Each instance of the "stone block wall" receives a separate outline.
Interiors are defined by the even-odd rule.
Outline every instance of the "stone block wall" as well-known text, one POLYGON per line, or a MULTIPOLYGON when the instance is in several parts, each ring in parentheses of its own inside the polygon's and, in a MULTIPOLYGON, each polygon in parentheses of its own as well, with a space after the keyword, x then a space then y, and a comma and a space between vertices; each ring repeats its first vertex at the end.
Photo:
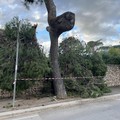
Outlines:
POLYGON ((120 65, 107 65, 107 69, 106 76, 105 75, 104 79, 108 86, 119 86, 120 84, 120 65))

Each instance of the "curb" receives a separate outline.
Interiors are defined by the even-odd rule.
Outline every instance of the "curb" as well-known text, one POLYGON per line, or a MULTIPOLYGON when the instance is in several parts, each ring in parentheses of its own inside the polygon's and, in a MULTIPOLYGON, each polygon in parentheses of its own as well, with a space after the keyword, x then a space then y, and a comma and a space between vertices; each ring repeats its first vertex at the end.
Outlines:
POLYGON ((115 95, 101 96, 103 97, 96 98, 84 99, 72 101, 59 103, 47 105, 46 106, 42 106, 30 108, 18 110, 15 110, 7 112, 0 113, 0 120, 6 120, 6 119, 21 115, 22 114, 27 114, 31 112, 34 113, 32 112, 37 112, 41 110, 44 110, 52 108, 63 107, 71 106, 75 105, 79 105, 85 103, 89 103, 101 101, 107 100, 111 100, 115 99, 120 98, 120 94, 115 94, 115 95))

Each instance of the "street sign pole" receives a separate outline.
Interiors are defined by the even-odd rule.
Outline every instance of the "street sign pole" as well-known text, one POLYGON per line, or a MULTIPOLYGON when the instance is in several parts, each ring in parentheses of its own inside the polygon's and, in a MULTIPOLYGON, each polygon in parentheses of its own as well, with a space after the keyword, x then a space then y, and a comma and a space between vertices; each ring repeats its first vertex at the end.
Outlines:
POLYGON ((18 64, 18 60, 19 46, 19 35, 20 25, 20 21, 18 21, 17 28, 17 42, 16 53, 16 57, 15 70, 14 83, 12 84, 14 84, 13 97, 13 109, 15 107, 15 103, 16 93, 16 89, 17 75, 18 64))

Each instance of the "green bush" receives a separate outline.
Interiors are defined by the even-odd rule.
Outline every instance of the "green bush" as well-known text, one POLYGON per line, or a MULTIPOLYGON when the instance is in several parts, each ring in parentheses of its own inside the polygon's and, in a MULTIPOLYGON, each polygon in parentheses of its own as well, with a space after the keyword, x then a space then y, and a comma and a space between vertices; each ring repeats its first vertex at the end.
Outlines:
POLYGON ((91 97, 98 97, 102 95, 105 91, 109 91, 107 87, 104 86, 104 89, 97 85, 96 83, 103 84, 100 86, 104 85, 104 83, 102 78, 98 80, 95 76, 105 76, 107 70, 107 66, 106 65, 102 58, 102 55, 94 49, 96 46, 102 44, 100 40, 99 40, 96 42, 92 41, 87 44, 87 46, 84 46, 81 41, 73 37, 68 37, 70 38, 65 38, 62 42, 59 47, 59 57, 60 67, 62 72, 62 76, 65 77, 77 77, 75 76, 81 77, 81 79, 73 80, 65 80, 65 84, 67 92, 71 95, 78 95, 84 98, 91 97), (91 45, 93 46, 88 46, 91 45))
MULTIPOLYGON (((102 56, 103 59, 106 64, 120 64, 120 47, 116 48, 114 47, 116 46, 114 46, 110 48, 108 52, 101 52, 102 56)), ((118 44, 118 46, 119 46, 119 45, 118 44)))
POLYGON ((90 98, 88 97, 95 98, 103 95, 104 93, 111 92, 109 88, 108 89, 107 85, 103 84, 104 83, 98 84, 91 83, 87 84, 80 84, 83 83, 79 81, 81 80, 75 80, 67 79, 69 80, 65 80, 65 86, 68 93, 68 95, 72 96, 76 96, 76 95, 81 97, 84 98, 90 98))
POLYGON ((102 83, 97 85, 100 89, 100 90, 104 92, 102 93, 110 93, 111 91, 111 89, 106 85, 108 84, 102 83))
MULTIPOLYGON (((43 52, 42 48, 40 48, 39 44, 35 41, 34 40, 35 32, 32 26, 28 21, 24 20, 21 22, 19 33, 20 40, 19 49, 18 71, 17 77, 18 79, 25 78, 29 78, 33 79, 34 78, 38 78, 43 77, 50 72, 50 69, 48 65, 48 59, 43 52)), ((0 49, 0 89, 6 90, 9 91, 13 91, 13 85, 15 69, 16 50, 16 46, 17 32, 16 32, 18 28, 18 19, 19 18, 15 17, 10 22, 6 23, 4 32, 5 38, 3 41, 2 45, 0 43, 0 47, 2 46, 2 49, 0 49)), ((17 83, 17 92, 27 89, 35 83, 31 81, 20 81, 18 82, 17 83)))

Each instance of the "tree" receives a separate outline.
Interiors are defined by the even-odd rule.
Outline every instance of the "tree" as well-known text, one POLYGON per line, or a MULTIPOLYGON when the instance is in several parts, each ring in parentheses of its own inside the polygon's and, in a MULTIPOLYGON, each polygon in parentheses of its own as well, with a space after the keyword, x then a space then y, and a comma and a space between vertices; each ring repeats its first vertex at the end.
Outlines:
POLYGON ((81 41, 73 37, 67 37, 69 38, 65 38, 62 42, 61 44, 60 42, 59 51, 59 57, 60 67, 62 71, 62 74, 65 78, 65 76, 69 77, 82 76, 88 76, 86 75, 90 76, 86 73, 89 73, 86 67, 86 60, 84 56, 85 49, 81 42, 79 42, 81 41))
POLYGON ((107 69, 107 67, 105 63, 102 58, 101 54, 99 53, 95 53, 90 56, 90 60, 92 64, 91 70, 94 77, 95 76, 105 76, 107 69))
POLYGON ((65 86, 68 93, 68 94, 72 95, 76 95, 75 94, 82 96, 80 97, 97 97, 102 95, 107 88, 101 76, 104 76, 106 72, 107 68, 101 56, 98 52, 94 52, 91 54, 86 53, 86 47, 82 45, 81 41, 73 37, 68 37, 70 38, 65 38, 62 42, 59 47, 59 58, 60 66, 62 73, 63 76, 66 77, 72 77, 65 80, 65 86), (75 78, 76 76, 78 78, 75 78), (73 76, 74 78, 72 78, 73 76), (97 77, 98 76, 100 77, 97 77))
MULTIPOLYGON (((27 21, 21 21, 20 30, 19 32, 20 36, 20 40, 19 58, 18 71, 18 79, 25 78, 35 78, 44 77, 45 73, 47 73, 49 70, 47 58, 45 56, 42 50, 39 46, 37 42, 37 41, 33 40, 35 39, 35 26, 33 26, 27 21)), ((10 21, 11 22, 6 23, 5 28, 5 29, 3 32, 4 36, 5 36, 1 45, 2 49, 0 49, 0 88, 4 90, 10 91, 14 90, 13 89, 14 71, 16 50, 16 32, 18 20, 17 16, 10 21)), ((26 81, 19 82, 21 81, 17 82, 17 91, 19 91, 27 89, 34 82, 26 81)))
POLYGON ((102 53, 101 51, 103 59, 104 60, 106 64, 120 64, 120 51, 119 44, 117 48, 114 46, 110 48, 108 52, 103 51, 102 53))
POLYGON ((102 41, 101 43, 101 38, 100 40, 94 41, 89 41, 87 44, 87 49, 89 53, 93 53, 97 51, 101 45, 103 45, 102 41))
POLYGON ((89 55, 89 54, 86 53, 86 50, 87 48, 83 46, 81 42, 77 39, 73 37, 68 37, 70 38, 65 38, 62 42, 59 47, 59 56, 60 66, 62 71, 62 75, 65 76, 80 76, 78 77, 82 76, 84 77, 88 76, 86 77, 90 76, 89 77, 93 75, 94 76, 104 76, 106 72, 106 66, 102 58, 101 54, 97 53, 99 52, 94 52, 94 53, 89 55))
MULTIPOLYGON (((66 12, 59 16, 56 16, 56 7, 53 1, 54 0, 44 0, 44 4, 45 3, 48 14, 48 22, 49 26, 46 28, 49 33, 51 42, 50 51, 50 56, 52 69, 54 80, 54 89, 56 94, 58 98, 65 98, 67 96, 64 84, 62 78, 61 80, 61 75, 59 67, 58 58, 58 38, 63 32, 71 30, 74 26, 75 20, 75 14, 71 12, 66 12)), ((34 0, 25 0, 25 5, 27 6, 28 3, 33 3, 36 1, 34 0)), ((41 0, 37 0, 37 2, 42 2, 41 0)))
POLYGON ((90 63, 91 61, 91 65, 92 65, 90 69, 92 72, 93 76, 104 76, 106 72, 107 68, 104 61, 103 60, 101 55, 98 50, 99 50, 101 45, 103 45, 102 41, 101 43, 101 38, 100 40, 94 41, 90 41, 87 43, 86 50, 88 54, 88 58, 90 63))
POLYGON ((109 55, 110 54, 114 56, 120 56, 120 48, 117 48, 111 47, 109 51, 109 55))

